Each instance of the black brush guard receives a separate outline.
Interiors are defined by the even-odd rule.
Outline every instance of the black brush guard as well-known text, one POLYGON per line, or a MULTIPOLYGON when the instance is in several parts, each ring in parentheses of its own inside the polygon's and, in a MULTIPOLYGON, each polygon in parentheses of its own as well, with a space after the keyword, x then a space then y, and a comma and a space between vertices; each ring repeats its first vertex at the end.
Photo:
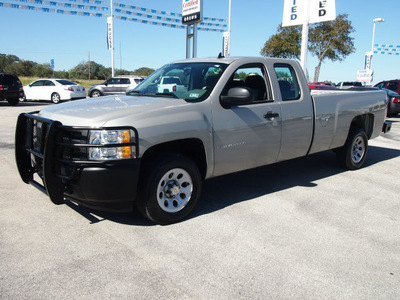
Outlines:
MULTIPOLYGON (((15 151, 17 167, 23 181, 34 186, 49 196, 51 200, 54 204, 60 204, 64 203, 64 198, 69 198, 68 189, 70 185, 78 180, 79 174, 79 170, 86 167, 102 167, 104 166, 128 164, 127 160, 109 162, 97 161, 89 161, 87 158, 87 151, 89 147, 110 147, 110 145, 92 145, 88 144, 88 131, 98 128, 95 128, 63 126, 60 122, 51 120, 37 116, 37 112, 19 114, 16 128, 15 143, 15 151), (87 133, 82 135, 80 139, 72 138, 67 138, 78 133, 87 133), (42 182, 37 181, 38 176, 42 182)), ((135 141, 130 143, 116 144, 115 147, 131 146, 135 147, 136 155, 138 155, 138 135, 137 130, 131 127, 135 134, 135 141)), ((105 130, 110 129, 112 130, 123 129, 118 127, 100 128, 105 130)), ((131 159, 128 161, 135 161, 131 159)))

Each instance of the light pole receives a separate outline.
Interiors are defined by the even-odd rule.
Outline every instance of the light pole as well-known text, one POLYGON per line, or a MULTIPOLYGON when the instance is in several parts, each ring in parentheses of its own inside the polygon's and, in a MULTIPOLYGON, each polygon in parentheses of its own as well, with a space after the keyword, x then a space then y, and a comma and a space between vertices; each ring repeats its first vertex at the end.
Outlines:
POLYGON ((373 29, 372 43, 371 52, 375 51, 374 50, 374 45, 375 35, 375 31, 376 23, 379 22, 384 22, 386 21, 382 18, 377 18, 373 19, 374 24, 373 29))

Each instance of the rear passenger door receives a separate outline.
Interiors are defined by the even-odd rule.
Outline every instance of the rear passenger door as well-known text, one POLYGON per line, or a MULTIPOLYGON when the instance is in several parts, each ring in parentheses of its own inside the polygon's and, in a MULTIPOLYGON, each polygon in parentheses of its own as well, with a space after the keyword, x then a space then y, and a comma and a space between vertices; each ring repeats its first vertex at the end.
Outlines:
POLYGON ((254 94, 253 102, 235 105, 225 109, 220 102, 214 101, 213 127, 214 131, 214 150, 215 156, 214 175, 216 176, 260 166, 275 162, 278 156, 281 140, 281 110, 279 102, 273 100, 267 71, 263 63, 252 63, 243 65, 237 68, 226 83, 222 91, 221 96, 226 96, 229 90, 235 87, 243 87, 251 89, 254 94))
POLYGON ((295 69, 291 64, 283 63, 275 63, 273 67, 278 84, 279 92, 274 94, 281 95, 281 108, 282 136, 281 149, 279 154, 278 161, 281 161, 306 155, 308 152, 311 144, 313 133, 313 104, 309 92, 303 89, 308 87, 307 82, 300 82, 301 78, 305 77, 297 74, 295 69))
POLYGON ((128 87, 129 89, 131 82, 130 84, 130 79, 128 78, 120 78, 120 85, 118 89, 119 93, 125 93, 128 91, 128 87))

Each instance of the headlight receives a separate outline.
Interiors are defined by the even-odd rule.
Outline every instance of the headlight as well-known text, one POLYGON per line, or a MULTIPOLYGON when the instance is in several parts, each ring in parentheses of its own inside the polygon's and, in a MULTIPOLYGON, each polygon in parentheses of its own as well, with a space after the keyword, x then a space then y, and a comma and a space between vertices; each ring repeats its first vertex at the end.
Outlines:
POLYGON ((128 159, 135 158, 135 153, 133 144, 131 144, 135 142, 135 136, 133 131, 129 129, 121 129, 117 130, 91 130, 89 133, 89 144, 94 145, 94 147, 89 147, 88 156, 88 160, 109 160, 128 159))

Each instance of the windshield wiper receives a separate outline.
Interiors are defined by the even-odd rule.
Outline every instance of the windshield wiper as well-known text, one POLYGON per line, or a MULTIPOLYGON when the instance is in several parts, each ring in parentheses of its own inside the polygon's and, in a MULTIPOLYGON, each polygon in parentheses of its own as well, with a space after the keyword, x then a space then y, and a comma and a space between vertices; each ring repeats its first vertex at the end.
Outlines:
POLYGON ((173 93, 155 93, 156 96, 170 96, 174 98, 180 98, 178 97, 173 93))

